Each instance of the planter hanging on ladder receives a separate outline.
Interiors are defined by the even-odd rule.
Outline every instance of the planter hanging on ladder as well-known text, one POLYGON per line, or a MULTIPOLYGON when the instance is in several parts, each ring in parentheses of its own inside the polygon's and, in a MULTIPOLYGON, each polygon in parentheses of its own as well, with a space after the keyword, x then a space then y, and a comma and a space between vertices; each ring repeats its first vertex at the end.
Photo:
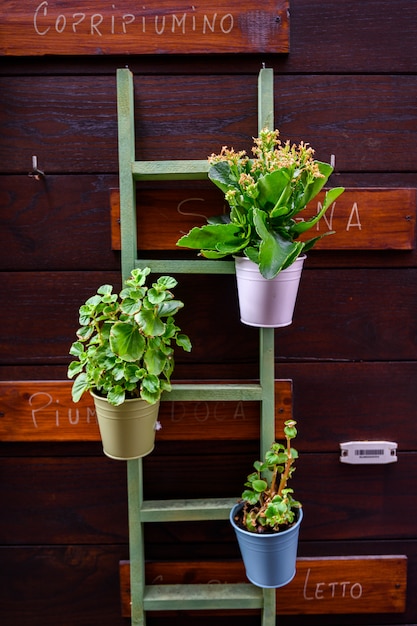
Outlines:
POLYGON ((245 257, 235 257, 236 276, 241 320, 244 324, 259 327, 282 327, 291 325, 304 261, 306 256, 302 255, 288 268, 279 272, 274 279, 266 279, 261 275, 258 265, 245 257))
POLYGON ((265 588, 278 588, 286 585, 294 578, 296 571, 296 561, 298 545, 299 529, 303 516, 303 512, 301 508, 297 510, 297 522, 287 530, 276 533, 267 533, 259 534, 247 531, 239 527, 235 522, 235 517, 243 505, 239 503, 231 510, 230 521, 235 532, 248 580, 257 586, 265 588))
POLYGON ((113 406, 105 399, 98 396, 91 392, 94 400, 104 452, 108 457, 119 460, 129 460, 143 457, 149 454, 154 448, 159 408, 159 402, 152 405, 141 399, 130 399, 118 406, 113 406))

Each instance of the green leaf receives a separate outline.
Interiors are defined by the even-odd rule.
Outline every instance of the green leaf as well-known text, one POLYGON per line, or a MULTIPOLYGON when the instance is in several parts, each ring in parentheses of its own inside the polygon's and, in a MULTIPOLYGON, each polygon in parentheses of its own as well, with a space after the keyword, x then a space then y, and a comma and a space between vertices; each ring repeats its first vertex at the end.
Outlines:
POLYGON ((314 178, 312 182, 305 187, 303 195, 302 193, 298 199, 297 206, 298 210, 300 210, 306 206, 321 190, 326 183, 328 179, 333 171, 333 167, 329 164, 320 161, 316 161, 317 164, 322 177, 318 178, 314 178))
POLYGON ((158 315, 161 317, 166 317, 174 314, 180 309, 184 307, 184 303, 178 300, 170 300, 162 303, 158 308, 158 315))
POLYGON ((79 361, 74 361, 69 364, 67 374, 69 378, 72 378, 82 372, 84 367, 84 363, 79 361))
POLYGON ((124 360, 131 362, 139 360, 144 352, 145 346, 145 340, 136 327, 130 323, 118 322, 112 326, 110 333, 110 347, 113 352, 124 360))
POLYGON ((119 406, 121 404, 125 401, 125 392, 123 388, 118 385, 113 387, 109 391, 107 395, 107 399, 109 403, 115 406, 119 406))
POLYGON ((165 290, 168 289, 172 289, 178 284, 176 279, 170 276, 165 276, 165 275, 158 278, 157 283, 158 286, 162 286, 165 290))
POLYGON ((344 191, 343 186, 338 188, 333 188, 327 192, 321 209, 314 217, 308 220, 298 222, 293 226, 291 228, 291 232, 298 236, 302 233, 312 228, 321 218, 325 213, 329 207, 344 191))
POLYGON ((148 347, 144 354, 144 362, 148 371, 152 375, 159 375, 163 371, 167 357, 162 351, 148 347))
POLYGON ((293 242, 285 239, 277 233, 272 234, 268 229, 266 225, 266 213, 255 208, 254 215, 254 221, 255 227, 261 239, 261 243, 259 249, 259 269, 263 277, 267 279, 272 279, 283 269, 292 263, 302 250, 305 245, 301 242, 293 242))
POLYGON ((89 385, 87 380, 87 376, 85 373, 81 373, 74 381, 72 386, 71 393, 73 402, 78 402, 84 393, 89 389, 89 385))
POLYGON ((214 251, 217 253, 221 253, 225 256, 236 252, 246 245, 246 239, 241 227, 231 223, 225 224, 210 224, 199 227, 194 227, 189 233, 178 240, 177 245, 194 249, 198 249, 206 251, 214 251))
POLYGON ((284 428, 284 432, 285 436, 289 439, 294 439, 297 435, 297 429, 293 422, 288 422, 290 423, 285 423, 284 428))
POLYGON ((154 312, 153 310, 141 310, 135 317, 136 321, 145 335, 149 337, 153 337, 163 335, 165 330, 165 325, 154 312))
POLYGON ((264 491, 267 487, 268 485, 266 481, 261 479, 257 479, 252 482, 252 487, 256 492, 260 493, 264 491))
POLYGON ((109 284, 106 284, 101 286, 97 289, 97 293, 101 295, 108 295, 112 293, 113 287, 113 286, 109 284))
POLYGON ((184 334, 178 334, 176 337, 176 344, 180 347, 182 347, 184 351, 189 352, 191 351, 192 347, 191 341, 190 340, 188 336, 184 334))
POLYGON ((258 502, 259 498, 258 494, 251 490, 245 490, 242 494, 242 499, 245 500, 251 504, 255 504, 258 502))
POLYGON ((150 303, 153 304, 158 304, 162 302, 169 297, 169 292, 167 293, 164 289, 160 289, 152 288, 148 290, 148 294, 147 295, 150 303))
POLYGON ((160 385, 158 377, 153 375, 148 375, 143 379, 141 387, 141 397, 151 404, 153 404, 159 399, 160 393, 160 385))
POLYGON ((122 302, 120 306, 121 310, 128 315, 132 316, 139 312, 142 306, 142 302, 138 293, 130 292, 130 296, 126 297, 122 302))
POLYGON ((84 347, 83 343, 79 342, 74 342, 71 346, 69 352, 70 355, 74 356, 79 357, 83 354, 84 354, 84 347))
POLYGON ((288 212, 286 205, 290 196, 292 191, 290 181, 291 183, 289 170, 283 168, 269 173, 259 179, 257 185, 260 192, 258 198, 258 202, 262 208, 268 209, 269 204, 270 208, 274 207, 275 215, 284 214, 288 212), (281 210, 277 208, 281 206, 281 210))
POLYGON ((219 188, 225 193, 230 189, 235 187, 231 184, 231 180, 233 176, 230 165, 226 161, 221 161, 210 166, 208 173, 208 178, 219 188))

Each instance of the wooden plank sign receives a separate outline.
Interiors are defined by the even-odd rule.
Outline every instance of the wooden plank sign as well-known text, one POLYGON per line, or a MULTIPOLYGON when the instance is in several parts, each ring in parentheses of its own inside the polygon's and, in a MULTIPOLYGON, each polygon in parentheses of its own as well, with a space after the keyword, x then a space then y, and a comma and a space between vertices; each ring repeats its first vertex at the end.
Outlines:
MULTIPOLYGON (((292 582, 276 591, 277 613, 285 615, 330 614, 401 613, 405 611, 407 576, 407 557, 403 555, 379 555, 377 556, 362 556, 307 558, 298 558, 296 575, 292 582)), ((205 583, 218 584, 247 582, 242 562, 206 562, 195 564, 189 563, 146 563, 146 572, 147 584, 176 584, 205 583)), ((123 560, 120 564, 122 614, 125 618, 130 616, 130 581, 129 562, 123 560)))
MULTIPOLYGON (((71 381, 18 381, 16 382, 0 382, 0 441, 98 441, 100 437, 93 401, 87 393, 76 405, 71 398, 71 381)), ((161 404, 159 417, 162 427, 157 433, 157 441, 217 440, 215 439, 244 440, 259 439, 259 403, 254 401, 170 401, 167 393, 164 400, 161 404)), ((280 380, 275 382, 277 437, 281 437, 283 421, 292 418, 292 380, 280 380)))
POLYGON ((259 5, 248 0, 242 0, 238 3, 227 0, 207 0, 183 5, 176 0, 160 0, 156 3, 138 3, 131 0, 119 0, 114 4, 98 0, 93 1, 81 0, 66 1, 62 0, 2 0, 0 7, 0 53, 4 55, 38 55, 53 54, 64 55, 145 54, 266 53, 287 53, 289 49, 289 0, 263 0, 259 5))
MULTIPOLYGON (((327 250, 411 250, 415 248, 416 192, 415 188, 395 189, 363 188, 365 189, 347 189, 333 204, 317 225, 308 234, 308 238, 333 229, 335 234, 323 238, 317 245, 316 249, 327 250)), ((138 245, 141 250, 180 250, 176 245, 178 238, 193 227, 205 224, 205 218, 227 212, 222 195, 214 189, 191 190, 175 189, 143 190, 139 187, 137 192, 138 218, 140 225, 138 232, 138 245)), ((120 216, 119 191, 113 188, 110 192, 112 243, 112 249, 120 250, 120 216)), ((310 218, 320 209, 323 198, 323 193, 306 208, 304 218, 310 218)))

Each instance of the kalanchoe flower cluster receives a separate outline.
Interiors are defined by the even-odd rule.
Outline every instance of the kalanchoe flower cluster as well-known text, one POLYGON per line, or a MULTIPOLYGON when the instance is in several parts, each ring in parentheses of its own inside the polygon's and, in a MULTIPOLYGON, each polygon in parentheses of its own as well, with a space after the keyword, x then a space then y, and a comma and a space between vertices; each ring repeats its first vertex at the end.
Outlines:
POLYGON ((289 142, 281 143, 278 130, 271 130, 264 128, 254 140, 252 151, 255 158, 250 158, 245 151, 238 151, 224 146, 219 154, 212 154, 209 158, 209 177, 224 193, 230 208, 230 213, 208 219, 208 224, 201 227, 196 227, 178 241, 177 245, 200 250, 201 254, 207 258, 217 259, 230 255, 244 255, 259 265, 263 277, 270 279, 294 262, 297 256, 313 247, 323 234, 306 241, 300 241, 299 237, 316 224, 344 189, 336 188, 327 192, 321 210, 311 219, 303 220, 299 215, 324 186, 333 170, 331 165, 314 160, 314 151, 307 143, 301 142, 298 146, 289 142))

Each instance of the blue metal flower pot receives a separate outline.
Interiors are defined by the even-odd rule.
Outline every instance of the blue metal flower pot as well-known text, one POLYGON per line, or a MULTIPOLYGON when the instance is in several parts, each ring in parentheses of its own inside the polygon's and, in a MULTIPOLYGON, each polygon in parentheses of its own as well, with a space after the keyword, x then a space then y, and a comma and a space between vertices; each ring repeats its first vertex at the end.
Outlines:
POLYGON ((294 578, 296 571, 296 564, 299 530, 303 516, 303 512, 301 508, 297 510, 297 522, 287 530, 275 533, 258 534, 244 530, 236 525, 234 518, 242 507, 243 503, 238 503, 232 509, 230 515, 230 521, 235 531, 245 568, 247 577, 254 585, 264 588, 278 588, 286 585, 294 578))

